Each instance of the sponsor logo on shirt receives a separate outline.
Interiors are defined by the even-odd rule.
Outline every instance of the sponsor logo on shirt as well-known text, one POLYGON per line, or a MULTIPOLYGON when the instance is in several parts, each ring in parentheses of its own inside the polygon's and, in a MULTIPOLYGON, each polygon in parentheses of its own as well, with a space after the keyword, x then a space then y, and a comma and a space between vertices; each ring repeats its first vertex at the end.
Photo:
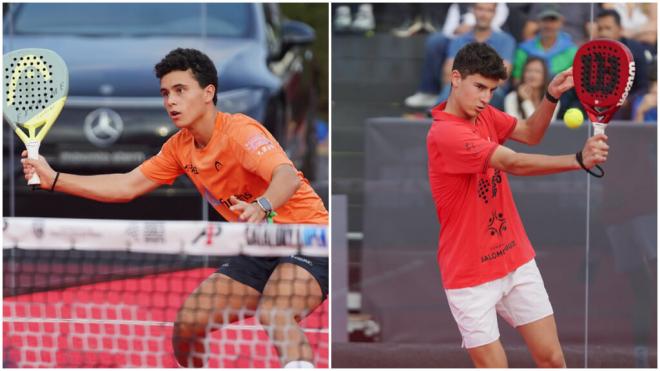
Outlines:
POLYGON ((507 230, 507 222, 505 217, 503 213, 495 211, 493 211, 491 216, 489 219, 488 227, 488 231, 491 236, 502 236, 502 233, 507 230))
POLYGON ((219 171, 222 166, 222 163, 221 162, 216 160, 214 166, 217 172, 218 171, 219 171))
MULTIPOLYGON (((204 188, 204 197, 213 207, 217 207, 221 204, 228 208, 232 206, 232 205, 229 199, 231 196, 224 198, 215 198, 208 189, 204 188)), ((241 201, 248 202, 253 198, 252 194, 248 192, 243 192, 245 193, 234 195, 235 197, 241 201)))
MULTIPOLYGON (((234 195, 235 197, 241 201, 248 202, 254 197, 251 193, 246 192, 246 193, 234 195)), ((232 206, 232 204, 229 199, 232 196, 230 196, 225 199, 221 198, 219 200, 220 203, 224 204, 228 208, 232 206)))
POLYGON ((246 149, 251 152, 256 152, 256 154, 260 156, 275 148, 274 144, 266 137, 262 134, 256 134, 248 139, 245 145, 246 149))
POLYGON ((497 195, 499 188, 499 186, 502 182, 502 177, 500 169, 496 169, 490 179, 486 176, 482 176, 479 180, 477 188, 478 193, 478 197, 483 200, 485 204, 489 204, 489 200, 494 199, 497 195))
POLYGON ((194 174, 199 174, 198 169, 195 165, 191 163, 191 164, 184 165, 184 167, 183 167, 185 171, 190 172, 194 174))
POLYGON ((482 256, 481 259, 481 263, 485 263, 499 258, 505 255, 509 250, 513 249, 516 245, 516 241, 514 240, 513 240, 502 247, 502 245, 500 245, 493 251, 492 252, 482 256))

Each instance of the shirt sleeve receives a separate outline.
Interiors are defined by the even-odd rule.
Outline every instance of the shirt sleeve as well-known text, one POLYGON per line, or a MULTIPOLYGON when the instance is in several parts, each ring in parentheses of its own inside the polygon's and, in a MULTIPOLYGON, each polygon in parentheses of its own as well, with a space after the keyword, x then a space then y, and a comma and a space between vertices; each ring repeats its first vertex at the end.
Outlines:
POLYGON ((242 125, 238 125, 232 136, 234 151, 238 160, 241 165, 250 172, 255 174, 267 182, 271 182, 272 174, 276 167, 282 164, 288 164, 293 166, 293 164, 279 144, 266 129, 256 122, 249 121, 242 125))
POLYGON ((491 155, 499 145, 495 142, 491 142, 479 136, 468 128, 450 124, 436 124, 429 136, 429 145, 434 148, 434 152, 439 158, 436 163, 441 167, 440 171, 452 174, 469 174, 482 173, 487 169, 491 155))
POLYGON ((146 177, 160 184, 166 184, 171 185, 177 177, 184 173, 184 170, 177 159, 176 152, 176 142, 178 138, 176 134, 164 143, 159 153, 142 163, 139 168, 146 177))
POLYGON ((493 108, 489 110, 489 114, 491 115, 490 120, 494 125, 497 135, 498 143, 502 144, 508 139, 515 128, 518 119, 497 109, 493 108))

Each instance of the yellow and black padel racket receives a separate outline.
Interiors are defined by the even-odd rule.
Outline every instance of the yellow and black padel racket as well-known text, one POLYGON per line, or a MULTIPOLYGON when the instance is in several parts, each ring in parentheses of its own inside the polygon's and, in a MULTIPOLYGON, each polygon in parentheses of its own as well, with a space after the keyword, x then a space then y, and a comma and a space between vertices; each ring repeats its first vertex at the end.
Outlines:
MULTIPOLYGON (((69 84, 68 71, 65 63, 61 57, 50 49, 18 49, 3 55, 3 63, 4 75, 3 84, 3 115, 5 120, 25 144, 28 151, 28 159, 38 159, 40 144, 59 115, 67 98, 69 84)), ((39 187, 40 179, 36 173, 27 183, 34 189, 39 187)))

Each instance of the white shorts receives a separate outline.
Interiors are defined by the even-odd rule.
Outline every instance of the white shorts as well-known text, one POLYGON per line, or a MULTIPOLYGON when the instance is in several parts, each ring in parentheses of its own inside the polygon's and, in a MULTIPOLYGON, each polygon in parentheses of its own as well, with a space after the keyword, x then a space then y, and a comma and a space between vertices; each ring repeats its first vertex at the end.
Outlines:
POLYGON ((472 348, 488 344, 497 340, 500 337, 497 318, 497 313, 514 328, 523 325, 539 320, 553 314, 553 310, 551 305, 539 270, 534 259, 504 277, 477 286, 465 288, 445 290, 451 311, 458 326, 463 339, 462 348, 472 348))

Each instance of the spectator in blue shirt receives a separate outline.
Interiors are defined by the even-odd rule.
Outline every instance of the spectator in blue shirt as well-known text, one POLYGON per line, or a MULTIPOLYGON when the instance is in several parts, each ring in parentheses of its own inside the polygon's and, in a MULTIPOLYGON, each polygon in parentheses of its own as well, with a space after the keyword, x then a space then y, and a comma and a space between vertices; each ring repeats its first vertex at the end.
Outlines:
MULTIPOLYGON (((504 61, 509 73, 515 49, 515 39, 510 35, 504 32, 494 30, 493 20, 496 14, 497 4, 493 3, 477 3, 472 7, 476 22, 473 30, 451 39, 439 33, 432 35, 427 42, 427 51, 420 90, 414 95, 407 98, 405 104, 410 107, 429 107, 439 102, 447 99, 450 89, 449 79, 455 55, 463 46, 475 41, 485 43, 496 49, 504 61), (440 95, 430 93, 438 90, 442 82, 442 90, 440 95), (434 43, 433 49, 428 48, 430 42, 434 43), (430 57, 429 53, 434 53, 430 57)), ((503 108, 503 100, 507 90, 501 87, 496 90, 491 104, 501 109, 503 108)))
MULTIPOLYGON (((492 3, 476 3, 473 9, 476 20, 476 24, 473 31, 468 32, 452 40, 449 45, 447 52, 447 58, 443 67, 443 88, 438 100, 440 102, 446 100, 449 95, 451 84, 448 84, 451 74, 454 58, 458 51, 464 46, 472 42, 479 42, 486 43, 497 51, 503 60, 509 74, 510 74, 515 50, 515 39, 507 33, 493 30, 492 26, 492 22, 495 15, 496 4, 492 3)), ((509 89, 509 83, 505 82, 498 87, 494 93, 490 103, 502 111, 504 99, 509 89)))
POLYGON ((656 62, 651 65, 649 71, 649 78, 650 82, 647 90, 639 94, 633 98, 632 109, 632 119, 636 122, 657 122, 657 104, 658 100, 657 91, 657 71, 656 62))
MULTIPOLYGON (((514 83, 518 83, 522 74, 522 69, 528 57, 535 56, 543 59, 548 67, 550 78, 571 67, 578 48, 572 40, 570 35, 563 31, 564 17, 560 12, 557 4, 547 4, 540 8, 539 13, 534 15, 539 24, 538 34, 533 38, 520 43, 515 53, 513 71, 511 76, 514 83)), ((570 89, 561 96, 558 117, 562 117, 567 109, 581 106, 574 89, 570 89)))

